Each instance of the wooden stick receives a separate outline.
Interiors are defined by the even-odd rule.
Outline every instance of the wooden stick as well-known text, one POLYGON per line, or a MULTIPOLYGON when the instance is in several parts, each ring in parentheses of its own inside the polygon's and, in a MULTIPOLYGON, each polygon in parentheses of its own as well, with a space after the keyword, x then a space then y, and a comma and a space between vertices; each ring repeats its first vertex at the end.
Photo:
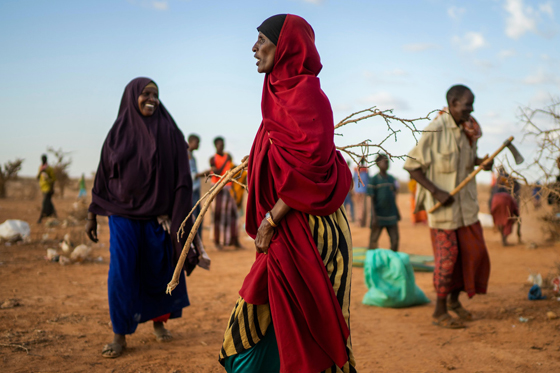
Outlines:
MULTIPOLYGON (((449 194, 452 196, 456 195, 460 190, 464 187, 483 169, 485 165, 489 163, 506 147, 513 141, 514 137, 511 136, 501 145, 499 149, 495 151, 492 155, 488 157, 488 156, 484 157, 484 161, 472 172, 456 187, 449 194)), ((432 207, 427 213, 432 213, 442 206, 442 202, 437 202, 437 204, 432 207)))
MULTIPOLYGON (((246 168, 248 164, 248 156, 245 156, 240 165, 227 171, 224 175, 220 177, 220 181, 212 187, 210 191, 204 196, 208 195, 207 199, 203 205, 200 213, 195 221, 183 248, 172 278, 170 282, 168 283, 166 293, 170 295, 179 283, 179 279, 183 269, 184 263, 198 229, 201 224, 205 214, 209 208, 211 203, 217 195, 233 178, 236 174, 246 168)), ((178 232, 178 237, 180 232, 198 204, 198 202, 187 216, 183 222, 178 232)))
POLYGON ((26 352, 29 356, 29 349, 27 348, 22 344, 21 345, 17 344, 5 344, 1 343, 0 346, 0 347, 4 347, 17 348, 26 351, 26 352))

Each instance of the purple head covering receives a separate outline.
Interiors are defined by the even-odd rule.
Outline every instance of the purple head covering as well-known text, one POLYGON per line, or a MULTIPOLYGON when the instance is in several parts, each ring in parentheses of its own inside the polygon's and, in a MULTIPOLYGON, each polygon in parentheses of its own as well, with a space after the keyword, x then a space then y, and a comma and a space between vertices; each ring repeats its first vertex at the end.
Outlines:
MULTIPOLYGON (((188 156, 188 148, 183 135, 162 103, 158 105, 153 115, 146 117, 139 112, 138 99, 143 90, 153 80, 141 77, 133 80, 127 85, 123 94, 117 118, 104 143, 92 193, 92 202, 88 210, 99 215, 116 215, 134 219, 148 220, 161 215, 168 215, 171 219, 171 237, 174 248, 174 263, 178 260, 187 235, 177 242, 176 235, 178 228, 192 207, 192 184, 188 156)), ((197 263, 198 254, 191 249, 185 265, 188 274, 197 263)), ((192 220, 184 229, 188 233, 192 226, 192 220)))

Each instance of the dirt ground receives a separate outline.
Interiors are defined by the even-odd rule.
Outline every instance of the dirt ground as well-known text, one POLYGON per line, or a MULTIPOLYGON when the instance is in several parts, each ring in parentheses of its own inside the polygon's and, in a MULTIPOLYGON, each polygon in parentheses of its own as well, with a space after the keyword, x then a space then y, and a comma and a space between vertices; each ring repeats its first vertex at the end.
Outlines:
MULTIPOLYGON (((224 372, 217 359, 228 317, 237 297, 237 293, 254 259, 253 242, 243 233, 244 251, 217 251, 209 241, 210 229, 204 229, 204 240, 212 260, 211 272, 197 268, 187 281, 192 306, 184 310, 183 318, 169 321, 168 326, 176 339, 169 344, 156 343, 149 323, 140 325, 136 333, 128 338, 128 350, 118 359, 105 359, 100 356, 101 347, 112 339, 107 299, 107 275, 109 266, 108 227, 105 218, 100 223, 100 243, 93 246, 93 256, 102 260, 64 266, 45 260, 46 249, 57 245, 66 232, 73 232, 73 241, 79 243, 83 240, 82 227, 50 228, 35 223, 39 214, 40 196, 36 194, 32 200, 13 197, 0 201, 0 222, 9 219, 21 219, 31 223, 33 243, 18 245, 0 245, 0 303, 14 298, 20 306, 0 310, 0 372, 224 372)), ((523 244, 502 248, 498 233, 489 228, 484 231, 492 263, 489 294, 468 300, 462 297, 465 307, 475 312, 476 320, 463 330, 444 330, 430 324, 435 297, 431 273, 416 273, 416 282, 433 302, 428 305, 404 309, 385 309, 362 305, 361 300, 366 291, 363 269, 354 267, 352 288, 351 325, 354 350, 359 372, 560 372, 560 319, 549 320, 545 314, 551 310, 560 316, 560 304, 549 290, 545 291, 548 300, 527 301, 529 271, 539 272, 545 277, 551 273, 558 273, 560 245, 545 245, 535 211, 524 207, 523 244), (537 248, 529 248, 529 243, 536 243, 537 248)), ((400 225, 402 252, 431 255, 431 245, 427 226, 412 226, 409 216, 409 194, 402 194, 398 200, 403 219, 400 225)), ((75 193, 69 190, 67 198, 55 198, 54 202, 63 220, 72 209, 75 193)), ((353 242, 356 247, 367 246, 370 230, 352 225, 353 242)), ((487 211, 487 191, 480 195, 482 211, 487 211)), ((388 247, 388 239, 384 233, 379 246, 388 247)))

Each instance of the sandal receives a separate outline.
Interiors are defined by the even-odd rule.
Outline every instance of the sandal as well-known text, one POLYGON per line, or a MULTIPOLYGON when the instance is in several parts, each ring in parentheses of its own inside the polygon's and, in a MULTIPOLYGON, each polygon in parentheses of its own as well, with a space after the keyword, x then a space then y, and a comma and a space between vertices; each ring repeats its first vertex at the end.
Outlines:
POLYGON ((123 345, 117 343, 111 342, 113 343, 107 344, 105 345, 102 350, 102 356, 106 358, 116 358, 121 356, 123 352, 126 348, 126 343, 123 345))
POLYGON ((466 321, 473 321, 473 316, 471 312, 462 307, 461 303, 457 302, 458 303, 449 303, 447 304, 447 308, 455 313, 456 313, 459 318, 460 319, 466 321))
POLYGON ((173 340, 172 334, 166 329, 162 329, 157 331, 154 330, 153 334, 156 336, 156 341, 162 343, 164 343, 169 342, 173 340))
POLYGON ((456 319, 455 319, 448 314, 446 313, 437 318, 432 321, 432 324, 443 328, 452 329, 458 329, 465 328, 465 326, 460 320, 456 319))

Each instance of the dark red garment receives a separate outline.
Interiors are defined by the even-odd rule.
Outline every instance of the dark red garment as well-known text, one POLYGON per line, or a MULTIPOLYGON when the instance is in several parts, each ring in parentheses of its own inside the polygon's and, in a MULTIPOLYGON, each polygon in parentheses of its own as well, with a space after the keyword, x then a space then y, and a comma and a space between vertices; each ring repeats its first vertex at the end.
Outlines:
POLYGON ((459 228, 455 230, 430 229, 435 265, 433 281, 438 297, 444 297, 455 290, 464 290, 470 298, 477 294, 486 294, 490 272, 490 262, 480 222, 468 226, 459 228))
POLYGON ((519 210, 516 202, 512 195, 508 193, 501 192, 493 195, 492 197, 491 212, 495 226, 502 227, 502 231, 505 237, 510 236, 512 229, 517 217, 519 217, 519 210))
MULTIPOLYGON (((174 248, 174 264, 177 261, 192 225, 192 221, 185 228, 186 233, 178 243, 176 232, 192 207, 192 182, 189 165, 188 148, 183 135, 161 102, 152 116, 146 117, 139 112, 138 98, 143 90, 152 80, 148 78, 136 78, 127 85, 123 94, 117 118, 106 138, 102 149, 101 156, 92 191, 92 202, 88 210, 98 215, 115 215, 133 219, 152 219, 162 215, 168 215, 171 220, 171 235, 174 248)), ((191 250, 185 264, 185 268, 189 274, 198 262, 198 253, 191 250)))
POLYGON ((162 315, 151 320, 154 322, 162 322, 166 323, 169 319, 171 315, 171 313, 167 313, 167 314, 162 315))
POLYGON ((270 303, 280 354, 282 372, 305 372, 314 373, 325 370, 335 364, 341 367, 348 361, 346 346, 349 331, 321 258, 311 235, 307 214, 326 216, 333 213, 342 205, 351 185, 351 174, 341 154, 335 149, 333 116, 329 101, 321 89, 318 75, 322 67, 314 42, 314 29, 303 19, 294 15, 287 15, 278 41, 273 69, 265 78, 262 101, 263 120, 253 143, 248 166, 248 196, 246 226, 248 234, 254 238, 266 212, 270 211, 280 197, 292 209, 281 222, 273 238, 267 255, 259 253, 239 293, 250 304, 270 303))

